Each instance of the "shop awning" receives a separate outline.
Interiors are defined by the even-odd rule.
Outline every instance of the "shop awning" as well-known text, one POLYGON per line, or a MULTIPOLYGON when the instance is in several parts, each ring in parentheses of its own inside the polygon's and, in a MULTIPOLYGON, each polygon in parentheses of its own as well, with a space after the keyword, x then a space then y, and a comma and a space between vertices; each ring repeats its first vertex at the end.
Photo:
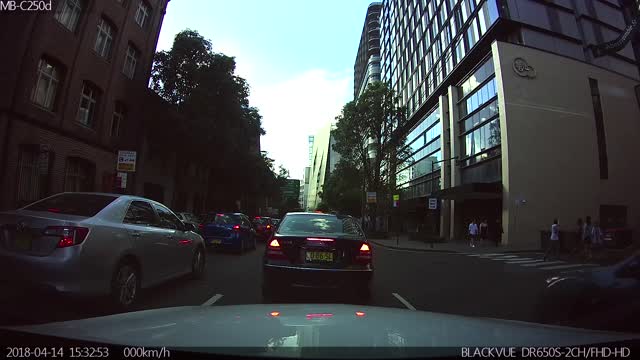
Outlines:
POLYGON ((480 199, 498 199, 502 197, 503 185, 499 182, 492 183, 470 183, 440 190, 433 193, 433 196, 442 199, 455 200, 480 199))

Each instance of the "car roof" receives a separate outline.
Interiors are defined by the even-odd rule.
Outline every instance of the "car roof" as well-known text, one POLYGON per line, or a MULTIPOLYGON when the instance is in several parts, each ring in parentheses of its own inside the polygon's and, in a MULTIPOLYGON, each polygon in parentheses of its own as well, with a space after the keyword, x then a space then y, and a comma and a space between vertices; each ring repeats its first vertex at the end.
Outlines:
POLYGON ((334 214, 328 213, 308 212, 289 212, 291 213, 286 213, 285 216, 292 215, 309 215, 322 216, 338 218, 352 218, 352 216, 348 215, 334 214))

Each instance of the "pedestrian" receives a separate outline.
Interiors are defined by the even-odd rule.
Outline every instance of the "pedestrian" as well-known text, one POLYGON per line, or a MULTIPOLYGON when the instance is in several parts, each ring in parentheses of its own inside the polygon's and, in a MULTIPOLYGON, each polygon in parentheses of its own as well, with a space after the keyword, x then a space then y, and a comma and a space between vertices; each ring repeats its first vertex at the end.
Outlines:
POLYGON ((583 252, 584 255, 587 260, 592 258, 592 251, 591 251, 593 232, 593 227, 591 217, 587 216, 584 223, 583 228, 582 234, 583 252))
POLYGON ((473 219, 469 225, 470 247, 475 247, 475 242, 478 235, 478 230, 479 232, 478 226, 475 219, 473 219))
POLYGON ((549 240, 549 245, 543 259, 545 262, 550 254, 551 254, 558 258, 559 254, 560 245, 559 236, 559 229, 558 220, 554 218, 551 228, 551 232, 549 240))
POLYGON ((480 233, 480 244, 487 240, 488 232, 488 225, 487 220, 488 219, 484 218, 479 227, 480 233))
POLYGON ((493 227, 495 246, 498 247, 501 243, 502 236, 503 232, 501 221, 499 218, 497 218, 493 227))
POLYGON ((593 224, 592 237, 592 249, 596 251, 599 251, 603 246, 603 232, 601 228, 598 220, 594 220, 593 224))
POLYGON ((572 253, 576 254, 582 251, 583 246, 582 243, 582 236, 583 226, 584 226, 582 218, 578 218, 576 224, 577 228, 575 240, 575 245, 572 251, 572 253))

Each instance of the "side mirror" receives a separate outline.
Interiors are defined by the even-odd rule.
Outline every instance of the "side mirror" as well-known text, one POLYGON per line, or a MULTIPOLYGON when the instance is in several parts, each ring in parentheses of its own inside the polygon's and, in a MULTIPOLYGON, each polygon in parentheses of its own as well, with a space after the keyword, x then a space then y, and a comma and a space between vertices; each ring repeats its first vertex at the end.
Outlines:
POLYGON ((189 223, 183 223, 184 225, 184 231, 196 231, 195 226, 194 228, 193 224, 189 223))

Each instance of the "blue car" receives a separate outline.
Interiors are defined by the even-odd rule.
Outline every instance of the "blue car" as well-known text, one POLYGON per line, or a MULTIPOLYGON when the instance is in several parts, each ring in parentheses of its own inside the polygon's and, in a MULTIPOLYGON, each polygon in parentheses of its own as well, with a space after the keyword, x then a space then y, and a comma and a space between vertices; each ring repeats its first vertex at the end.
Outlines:
POLYGON ((222 249, 230 249, 241 253, 248 249, 256 249, 256 232, 248 217, 241 213, 219 213, 212 214, 207 218, 202 231, 204 240, 206 245, 211 248, 222 249))

